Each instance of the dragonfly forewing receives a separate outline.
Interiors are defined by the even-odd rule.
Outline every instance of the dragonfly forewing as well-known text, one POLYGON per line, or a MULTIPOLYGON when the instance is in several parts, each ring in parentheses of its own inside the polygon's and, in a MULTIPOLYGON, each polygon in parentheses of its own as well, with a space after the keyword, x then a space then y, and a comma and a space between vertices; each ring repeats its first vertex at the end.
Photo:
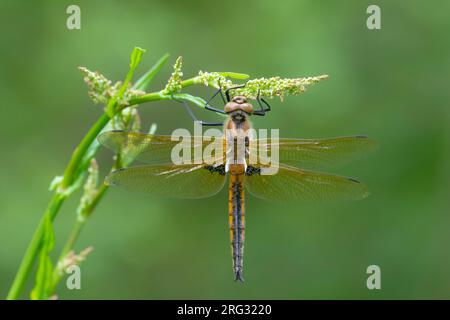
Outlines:
POLYGON ((107 147, 117 153, 120 152, 123 157, 129 160, 138 160, 145 163, 152 164, 165 164, 169 163, 186 164, 220 164, 224 163, 225 147, 225 142, 222 138, 216 141, 212 139, 206 139, 202 137, 194 137, 187 136, 180 139, 175 139, 171 136, 167 135, 154 135, 137 132, 115 130, 102 133, 98 138, 101 144, 107 147), (211 148, 211 144, 222 145, 222 148, 211 148))

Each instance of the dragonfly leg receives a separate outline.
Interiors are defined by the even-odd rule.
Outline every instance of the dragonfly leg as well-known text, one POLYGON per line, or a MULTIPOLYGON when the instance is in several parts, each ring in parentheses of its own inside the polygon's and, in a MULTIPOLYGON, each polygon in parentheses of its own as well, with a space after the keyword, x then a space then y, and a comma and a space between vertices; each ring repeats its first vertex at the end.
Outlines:
POLYGON ((228 102, 230 101, 230 98, 229 91, 232 90, 245 87, 246 86, 246 82, 245 84, 232 87, 227 89, 225 92, 226 97, 228 102))
MULTIPOLYGON (((176 98, 172 96, 173 100, 183 104, 186 110, 189 115, 194 121, 198 121, 200 122, 202 126, 222 126, 223 124, 223 122, 206 122, 198 119, 189 107, 189 106, 186 101, 180 99, 176 99, 176 98)), ((209 110, 207 106, 205 108, 209 110)), ((220 111, 222 110, 217 110, 220 111)))
POLYGON ((218 81, 220 94, 221 97, 224 105, 228 102, 230 102, 226 100, 223 94, 223 90, 220 82, 220 78, 218 81))
POLYGON ((260 110, 257 110, 253 112, 254 115, 263 116, 267 113, 265 112, 271 111, 271 108, 267 101, 260 97, 260 89, 258 89, 258 93, 256 99, 260 107, 260 110), (262 104, 263 102, 266 106, 266 108, 265 109, 262 104))
POLYGON ((192 111, 189 106, 185 101, 182 101, 183 104, 187 112, 194 121, 196 121, 200 122, 202 126, 223 126, 223 122, 206 122, 198 119, 192 111))
POLYGON ((220 87, 218 91, 207 101, 205 105, 205 109, 207 109, 207 110, 223 114, 225 114, 226 113, 222 110, 217 108, 212 107, 210 104, 211 101, 220 93, 222 99, 225 105, 225 103, 226 103, 222 93, 222 89, 220 84, 219 82, 219 87, 220 87))
POLYGON ((226 114, 225 111, 212 107, 207 103, 205 106, 205 109, 211 111, 222 114, 226 114))

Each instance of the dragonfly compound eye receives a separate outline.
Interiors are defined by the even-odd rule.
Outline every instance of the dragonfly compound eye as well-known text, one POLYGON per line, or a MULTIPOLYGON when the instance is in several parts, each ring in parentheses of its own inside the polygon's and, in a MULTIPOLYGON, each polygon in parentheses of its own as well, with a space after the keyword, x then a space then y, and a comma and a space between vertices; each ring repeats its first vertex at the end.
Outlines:
POLYGON ((246 113, 248 114, 252 114, 253 112, 253 106, 251 104, 247 103, 244 103, 240 105, 240 109, 246 113))

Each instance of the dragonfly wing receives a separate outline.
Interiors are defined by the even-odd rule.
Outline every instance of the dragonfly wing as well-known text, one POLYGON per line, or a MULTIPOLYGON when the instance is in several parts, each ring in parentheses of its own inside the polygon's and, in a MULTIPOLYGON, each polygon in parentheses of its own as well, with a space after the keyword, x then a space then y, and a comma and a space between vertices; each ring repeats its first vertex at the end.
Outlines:
POLYGON ((366 198, 369 193, 365 185, 352 178, 322 173, 303 170, 297 168, 284 165, 280 165, 278 172, 274 175, 261 175, 258 170, 247 170, 254 173, 246 176, 245 183, 249 192, 259 198, 273 200, 333 200, 348 199, 354 200, 366 198))
POLYGON ((114 130, 102 133, 98 138, 99 142, 103 145, 116 152, 120 152, 127 158, 132 160, 136 159, 149 164, 164 164, 173 162, 172 154, 192 163, 200 164, 204 162, 209 164, 216 163, 216 164, 223 163, 224 154, 224 144, 223 139, 210 141, 201 137, 193 137, 187 136, 172 142, 172 136, 166 135, 154 135, 137 132, 114 130), (216 148, 211 148, 211 144, 217 142, 216 148), (204 150, 210 151, 207 155, 203 154, 204 150), (182 146, 182 142, 186 148, 186 153, 182 146), (222 149, 218 147, 222 144, 222 149))
POLYGON ((190 199, 209 197, 219 192, 223 187, 226 179, 224 165, 218 166, 190 165, 150 165, 133 167, 120 169, 113 172, 106 178, 106 182, 110 185, 118 186, 131 191, 137 191, 150 193, 159 196, 173 198, 192 198, 190 199))
POLYGON ((258 155, 265 154, 271 155, 278 148, 279 159, 278 162, 309 169, 314 169, 338 165, 358 158, 366 153, 376 149, 377 143, 373 140, 365 136, 353 136, 351 137, 342 137, 327 139, 291 139, 281 138, 273 142, 269 138, 267 141, 257 140, 250 148, 250 153, 259 151, 258 155))

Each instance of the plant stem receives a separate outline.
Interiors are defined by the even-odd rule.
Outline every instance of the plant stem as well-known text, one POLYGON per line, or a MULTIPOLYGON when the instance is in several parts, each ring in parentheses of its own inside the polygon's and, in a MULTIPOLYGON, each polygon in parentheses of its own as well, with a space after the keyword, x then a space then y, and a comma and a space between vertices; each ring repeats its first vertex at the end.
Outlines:
POLYGON ((194 85, 198 83, 198 77, 195 77, 187 79, 183 81, 182 81, 181 85, 183 88, 189 86, 194 85))
POLYGON ((79 166, 86 152, 92 143, 105 126, 109 122, 110 118, 105 112, 91 128, 78 146, 73 153, 70 161, 64 173, 63 179, 60 187, 64 190, 64 189, 70 186, 74 179, 75 173, 79 166))
POLYGON ((76 222, 71 232, 69 237, 60 254, 58 261, 63 260, 67 254, 71 251, 81 232, 82 228, 87 220, 91 213, 95 208, 108 189, 108 184, 107 186, 104 182, 101 187, 100 187, 96 196, 87 208, 86 207, 81 216, 77 218, 76 222))
POLYGON ((76 219, 76 222, 74 226, 71 231, 70 235, 61 252, 59 256, 58 262, 62 261, 70 251, 71 251, 74 244, 78 238, 83 226, 84 226, 85 220, 80 219, 76 219))
MULTIPOLYGON (((50 215, 51 222, 55 219, 63 203, 67 197, 64 193, 72 184, 76 175, 78 169, 86 153, 91 145, 98 135, 108 123, 111 119, 105 111, 94 124, 80 143, 76 148, 73 153, 69 163, 64 172, 63 178, 61 183, 57 190, 55 191, 46 211, 37 228, 28 246, 7 296, 7 300, 14 300, 19 298, 25 283, 30 273, 39 251, 42 236, 44 229, 44 223, 46 215, 50 215)), ((153 92, 135 98, 130 100, 128 105, 118 108, 117 112, 129 106, 140 104, 147 102, 162 100, 171 100, 175 97, 192 102, 201 107, 201 99, 195 100, 193 96, 186 94, 165 95, 160 92, 153 92)), ((195 84, 196 81, 188 79, 183 86, 184 87, 195 84)))
MULTIPOLYGON (((62 264, 67 255, 73 248, 75 243, 78 239, 81 232, 88 218, 95 208, 108 189, 110 187, 104 183, 99 189, 97 194, 93 200, 88 207, 84 209, 82 215, 78 216, 75 223, 65 244, 59 256, 56 268, 58 268, 60 264, 62 264)), ((57 270, 54 274, 52 284, 52 294, 55 290, 63 275, 64 270, 57 270)))
POLYGON ((60 194, 55 192, 51 200, 45 213, 40 222, 27 249, 20 265, 13 283, 7 297, 8 300, 18 299, 23 288, 25 282, 31 270, 37 255, 39 251, 41 240, 44 230, 45 225, 44 222, 48 214, 52 220, 56 215, 62 204, 65 198, 60 194))

